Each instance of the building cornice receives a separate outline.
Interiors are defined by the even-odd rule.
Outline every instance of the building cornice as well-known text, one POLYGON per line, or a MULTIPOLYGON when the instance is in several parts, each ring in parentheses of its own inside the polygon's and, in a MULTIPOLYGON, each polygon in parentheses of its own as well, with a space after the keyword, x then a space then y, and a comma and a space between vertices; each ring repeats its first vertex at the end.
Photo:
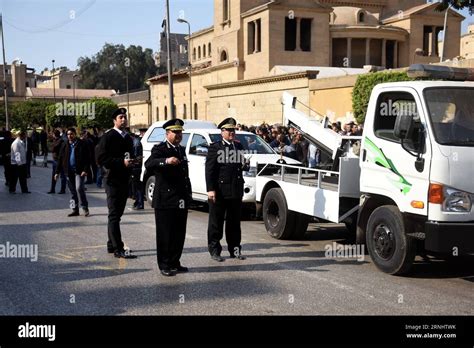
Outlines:
MULTIPOLYGON (((205 28, 193 33, 191 33, 191 39, 193 39, 200 36, 207 34, 214 31, 214 26, 210 26, 212 27, 205 28)), ((187 40, 189 40, 189 35, 186 35, 185 38, 187 40)))
POLYGON ((292 80, 305 78, 312 79, 316 78, 319 71, 315 70, 309 70, 307 71, 299 72, 266 77, 253 79, 230 82, 210 85, 204 86, 207 90, 212 90, 245 86, 276 82, 292 80))
POLYGON ((408 36, 409 32, 406 29, 394 26, 385 26, 381 25, 375 26, 362 26, 340 25, 330 25, 330 32, 365 32, 363 31, 372 32, 377 32, 384 31, 388 32, 402 34, 408 36))

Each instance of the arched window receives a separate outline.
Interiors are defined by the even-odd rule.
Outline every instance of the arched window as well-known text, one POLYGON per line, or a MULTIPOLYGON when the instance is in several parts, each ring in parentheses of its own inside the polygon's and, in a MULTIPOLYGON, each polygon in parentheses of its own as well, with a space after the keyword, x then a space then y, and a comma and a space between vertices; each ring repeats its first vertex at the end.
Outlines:
POLYGON ((360 13, 359 11, 358 18, 358 22, 360 23, 364 23, 365 21, 365 13, 361 11, 360 13))
POLYGON ((187 111, 186 104, 183 104, 183 119, 186 119, 187 117, 187 111))
POLYGON ((227 53, 224 49, 221 53, 220 60, 222 62, 227 62, 228 59, 227 54, 227 53))
POLYGON ((194 48, 193 51, 193 61, 197 60, 196 59, 196 48, 194 48))
POLYGON ((211 44, 210 42, 208 45, 208 54, 210 58, 212 55, 211 44))
POLYGON ((206 55, 206 46, 204 43, 203 48, 203 56, 205 59, 206 55))
POLYGON ((194 119, 197 120, 198 118, 198 104, 196 103, 194 103, 194 119))
POLYGON ((167 120, 168 116, 168 112, 167 107, 166 105, 164 108, 164 119, 167 120))
POLYGON ((198 50, 198 59, 201 59, 201 48, 199 45, 198 50))

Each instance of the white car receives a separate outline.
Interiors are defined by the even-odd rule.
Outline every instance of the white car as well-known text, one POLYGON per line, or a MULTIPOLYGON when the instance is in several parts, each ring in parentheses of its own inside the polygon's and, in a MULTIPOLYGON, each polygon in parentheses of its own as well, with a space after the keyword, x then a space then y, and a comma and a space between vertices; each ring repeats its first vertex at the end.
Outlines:
MULTIPOLYGON (((184 126, 183 137, 181 145, 185 147, 188 160, 189 174, 192 187, 192 194, 193 200, 207 202, 207 194, 205 176, 205 164, 208 147, 212 142, 221 141, 221 131, 214 125, 213 129, 208 123, 209 128, 197 129, 193 129, 194 124, 189 121, 184 126)), ((244 180, 244 190, 243 203, 250 203, 255 204, 256 200, 255 179, 257 172, 257 164, 276 163, 282 157, 274 151, 263 139, 253 133, 241 131, 236 131, 236 138, 244 147, 246 159, 250 161, 250 170, 243 172, 244 180)), ((153 124, 142 139, 144 163, 148 158, 154 145, 158 144, 165 139, 165 132, 162 127, 163 123, 160 125, 153 124), (157 130, 157 126, 161 128, 161 131, 157 130), (160 133, 160 137, 155 136, 160 133)), ((147 173, 143 165, 142 172, 142 180, 145 184, 147 201, 151 204, 155 182, 155 178, 151 173, 147 173)), ((283 157, 286 163, 297 165, 302 163, 287 157, 283 157)))

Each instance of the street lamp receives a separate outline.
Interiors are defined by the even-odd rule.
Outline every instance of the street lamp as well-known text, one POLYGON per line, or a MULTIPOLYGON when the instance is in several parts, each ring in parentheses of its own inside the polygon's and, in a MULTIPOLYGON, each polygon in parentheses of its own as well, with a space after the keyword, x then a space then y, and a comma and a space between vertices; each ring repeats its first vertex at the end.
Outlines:
POLYGON ((125 60, 125 64, 124 62, 126 73, 126 81, 127 105, 127 111, 130 117, 129 97, 129 84, 128 73, 128 69, 130 66, 130 58, 126 57, 125 60))
POLYGON ((56 103, 55 85, 54 75, 54 71, 55 67, 54 66, 55 61, 53 58, 52 63, 52 76, 53 88, 53 92, 54 102, 56 103))
POLYGON ((74 107, 74 116, 76 117, 76 103, 75 86, 75 81, 76 77, 80 76, 77 74, 73 74, 73 91, 74 107))
POLYGON ((180 18, 176 20, 180 23, 186 23, 188 26, 188 59, 189 79, 189 88, 190 106, 189 111, 190 109, 190 118, 192 121, 193 117, 193 113, 192 94, 192 74, 191 53, 191 34, 190 23, 184 19, 180 18))
POLYGON ((440 62, 443 62, 445 49, 446 45, 447 37, 447 20, 449 11, 451 7, 451 5, 449 5, 446 10, 445 14, 444 23, 443 33, 444 37, 443 42, 441 55, 440 60, 440 62))

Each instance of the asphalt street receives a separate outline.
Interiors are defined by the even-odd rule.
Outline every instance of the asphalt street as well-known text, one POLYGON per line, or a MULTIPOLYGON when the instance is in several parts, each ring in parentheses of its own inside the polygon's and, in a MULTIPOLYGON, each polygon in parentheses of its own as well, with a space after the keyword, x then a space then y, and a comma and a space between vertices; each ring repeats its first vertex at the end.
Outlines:
POLYGON ((107 230, 107 210, 104 190, 89 184, 87 193, 91 215, 68 218, 70 195, 48 195, 51 168, 32 167, 32 177, 29 181, 30 195, 10 195, 4 183, 3 168, 0 180, 0 244, 32 244, 38 246, 38 260, 34 262, 26 258, 0 258, 0 315, 470 315, 474 314, 474 257, 464 257, 448 261, 441 259, 418 259, 412 274, 407 277, 394 277, 378 271, 368 256, 362 260, 325 257, 325 246, 334 242, 346 243, 348 236, 344 227, 325 224, 311 224, 304 241, 278 241, 267 235, 262 221, 242 221, 243 253, 249 258, 244 261, 230 259, 225 251, 226 262, 218 263, 209 258, 206 237, 208 216, 205 207, 190 210, 182 264, 190 268, 190 273, 165 278, 158 272, 156 257, 155 227, 153 210, 147 206, 145 210, 136 212, 128 208, 122 220, 122 231, 124 240, 137 256, 136 260, 117 259, 106 252, 107 230))

